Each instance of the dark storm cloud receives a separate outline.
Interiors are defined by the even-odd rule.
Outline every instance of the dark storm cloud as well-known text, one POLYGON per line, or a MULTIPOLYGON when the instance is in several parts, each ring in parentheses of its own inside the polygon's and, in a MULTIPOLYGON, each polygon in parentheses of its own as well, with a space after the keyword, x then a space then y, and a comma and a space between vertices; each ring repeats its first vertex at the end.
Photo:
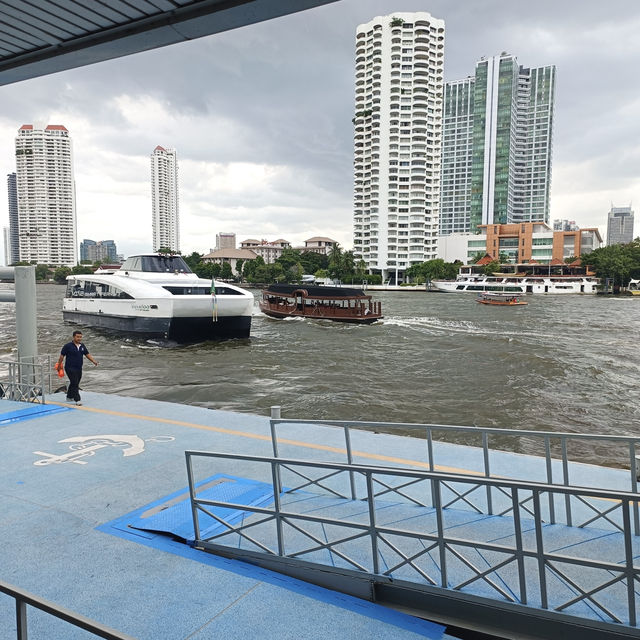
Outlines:
MULTIPOLYGON (((391 2, 387 0, 343 0, 324 7, 202 39, 0 88, 0 122, 11 129, 2 139, 11 141, 19 125, 56 113, 75 114, 89 139, 73 138, 78 155, 87 146, 87 164, 98 168, 102 155, 115 157, 105 163, 121 181, 148 182, 148 156, 157 143, 177 148, 181 165, 181 181, 197 191, 181 195, 197 217, 206 215, 212 197, 218 212, 240 206, 259 223, 277 215, 284 225, 293 224, 295 210, 303 210, 328 225, 337 224, 345 237, 350 235, 353 149, 354 44, 356 25, 395 11, 427 11, 446 22, 445 80, 457 80, 473 74, 477 59, 506 51, 517 56, 522 66, 557 65, 553 191, 557 201, 571 208, 571 197, 580 189, 627 196, 639 185, 640 165, 636 143, 640 136, 639 100, 636 78, 640 60, 640 1, 614 0, 605 5, 594 0, 550 1, 448 0, 391 2), (200 163, 246 163, 279 167, 268 187, 248 184, 243 192, 222 189, 222 174, 212 182, 219 191, 197 193, 200 178, 186 176, 185 167, 200 163), (122 107, 128 101, 161 105, 171 125, 161 127, 139 110, 122 107), (323 205, 341 213, 324 219, 323 205)), ((593 214, 606 212, 609 202, 593 202, 593 214)), ((552 217, 579 218, 578 214, 552 210, 552 217)), ((7 150, 5 171, 11 171, 11 153, 7 150)))

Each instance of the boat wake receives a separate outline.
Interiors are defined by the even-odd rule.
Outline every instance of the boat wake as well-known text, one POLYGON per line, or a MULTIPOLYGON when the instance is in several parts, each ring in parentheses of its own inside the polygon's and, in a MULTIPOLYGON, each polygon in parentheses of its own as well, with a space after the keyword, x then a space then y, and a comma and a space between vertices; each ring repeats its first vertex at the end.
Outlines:
POLYGON ((411 317, 407 318, 389 317, 384 320, 384 324, 405 328, 423 333, 429 333, 435 335, 456 334, 495 336, 508 339, 529 337, 539 339, 548 339, 553 337, 549 334, 529 331, 509 331, 501 327, 494 329, 483 327, 469 321, 447 320, 434 317, 411 317))

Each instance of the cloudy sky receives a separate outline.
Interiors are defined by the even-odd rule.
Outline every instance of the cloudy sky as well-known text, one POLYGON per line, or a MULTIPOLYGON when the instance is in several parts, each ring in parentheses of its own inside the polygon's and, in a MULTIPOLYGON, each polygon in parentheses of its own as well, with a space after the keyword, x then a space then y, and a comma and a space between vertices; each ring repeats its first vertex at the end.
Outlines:
MULTIPOLYGON (((177 148, 180 170, 181 250, 206 252, 215 245, 216 232, 235 232, 239 238, 285 238, 297 245, 313 235, 330 236, 351 249, 353 73, 355 28, 376 16, 405 11, 427 11, 446 22, 445 81, 473 75, 476 60, 505 51, 516 55, 523 66, 557 65, 551 218, 570 218, 580 225, 604 228, 610 203, 622 206, 632 202, 640 218, 640 1, 610 0, 604 9, 601 0, 398 0, 341 0, 327 6, 225 33, 0 88, 0 169, 4 175, 15 170, 14 139, 20 124, 65 124, 74 143, 78 238, 114 239, 123 254, 151 250, 150 154, 156 145, 177 148)), ((6 188, 0 202, 0 226, 8 226, 6 188)))

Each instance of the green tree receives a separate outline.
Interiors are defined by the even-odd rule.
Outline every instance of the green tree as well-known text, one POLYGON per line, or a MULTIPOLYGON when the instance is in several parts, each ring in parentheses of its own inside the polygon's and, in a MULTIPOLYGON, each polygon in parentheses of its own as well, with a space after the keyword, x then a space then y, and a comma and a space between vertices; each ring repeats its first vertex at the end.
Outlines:
POLYGON ((160 247, 157 251, 157 253, 161 254, 174 255, 181 255, 181 251, 175 251, 171 249, 168 247, 160 247))
POLYGON ((229 280, 233 278, 233 274, 231 266, 229 262, 224 262, 223 261, 222 266, 220 273, 220 278, 229 280))
POLYGON ((81 264, 74 266, 71 271, 72 275, 92 274, 95 270, 93 267, 85 265, 79 265, 81 264))
POLYGON ((335 243, 331 249, 329 253, 328 260, 328 269, 330 277, 336 279, 340 279, 342 275, 342 250, 339 243, 335 243))
POLYGON ((309 251, 300 253, 300 262, 303 268, 305 274, 315 274, 320 269, 326 269, 328 265, 328 257, 325 255, 309 251))
POLYGON ((583 265, 589 265, 595 272, 597 277, 604 280, 610 278, 615 286, 626 286, 631 278, 640 278, 640 240, 638 238, 630 243, 613 245, 597 249, 590 253, 581 255, 581 261, 583 265))
POLYGON ((199 253, 194 251, 189 256, 184 256, 184 260, 191 269, 191 270, 195 272, 196 268, 201 261, 203 256, 199 253))
POLYGON ((242 259, 237 259, 236 262, 236 273, 238 277, 239 281, 242 281, 242 277, 244 260, 242 259))
POLYGON ((37 264, 35 271, 35 276, 36 280, 48 280, 50 273, 50 269, 47 265, 41 264, 37 264))
POLYGON ((59 267, 54 271, 53 278, 55 282, 65 284, 67 276, 71 275, 72 271, 69 267, 59 267))
POLYGON ((500 272, 500 263, 498 260, 494 260, 483 267, 482 271, 485 275, 490 276, 495 272, 500 272))

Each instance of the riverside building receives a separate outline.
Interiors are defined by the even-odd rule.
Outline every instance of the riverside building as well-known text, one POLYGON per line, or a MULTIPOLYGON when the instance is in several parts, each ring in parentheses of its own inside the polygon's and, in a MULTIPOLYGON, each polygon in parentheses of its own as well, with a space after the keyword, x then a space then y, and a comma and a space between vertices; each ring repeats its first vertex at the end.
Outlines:
POLYGON ((446 84, 444 92, 444 110, 440 215, 440 236, 456 233, 479 233, 478 225, 536 222, 549 223, 549 200, 551 177, 552 138, 556 67, 550 66, 530 69, 519 66, 515 56, 503 54, 477 62, 474 76, 446 84))
POLYGON ((9 219, 9 225, 7 235, 7 246, 5 256, 5 260, 7 265, 13 264, 19 261, 19 241, 18 218, 17 189, 17 184, 16 173, 7 174, 8 207, 9 219))
POLYGON ((172 149, 166 149, 161 146, 157 146, 151 155, 152 222, 153 240, 153 250, 157 251, 162 248, 177 252, 180 251, 179 216, 178 171, 176 150, 172 149))
POLYGON ((30 124, 25 124, 19 130, 15 142, 16 164, 16 186, 19 260, 54 266, 75 266, 77 262, 76 214, 72 143, 68 130, 63 125, 49 125, 43 129, 39 129, 30 124))
POLYGON ((607 231, 607 246, 618 244, 625 244, 633 241, 634 219, 634 213, 630 205, 627 207, 614 207, 612 206, 608 214, 607 231))
POLYGON ((354 140, 354 257, 363 259, 370 272, 381 274, 384 280, 402 281, 407 267, 437 257, 444 51, 445 22, 423 12, 383 15, 357 27, 356 38, 354 140))

